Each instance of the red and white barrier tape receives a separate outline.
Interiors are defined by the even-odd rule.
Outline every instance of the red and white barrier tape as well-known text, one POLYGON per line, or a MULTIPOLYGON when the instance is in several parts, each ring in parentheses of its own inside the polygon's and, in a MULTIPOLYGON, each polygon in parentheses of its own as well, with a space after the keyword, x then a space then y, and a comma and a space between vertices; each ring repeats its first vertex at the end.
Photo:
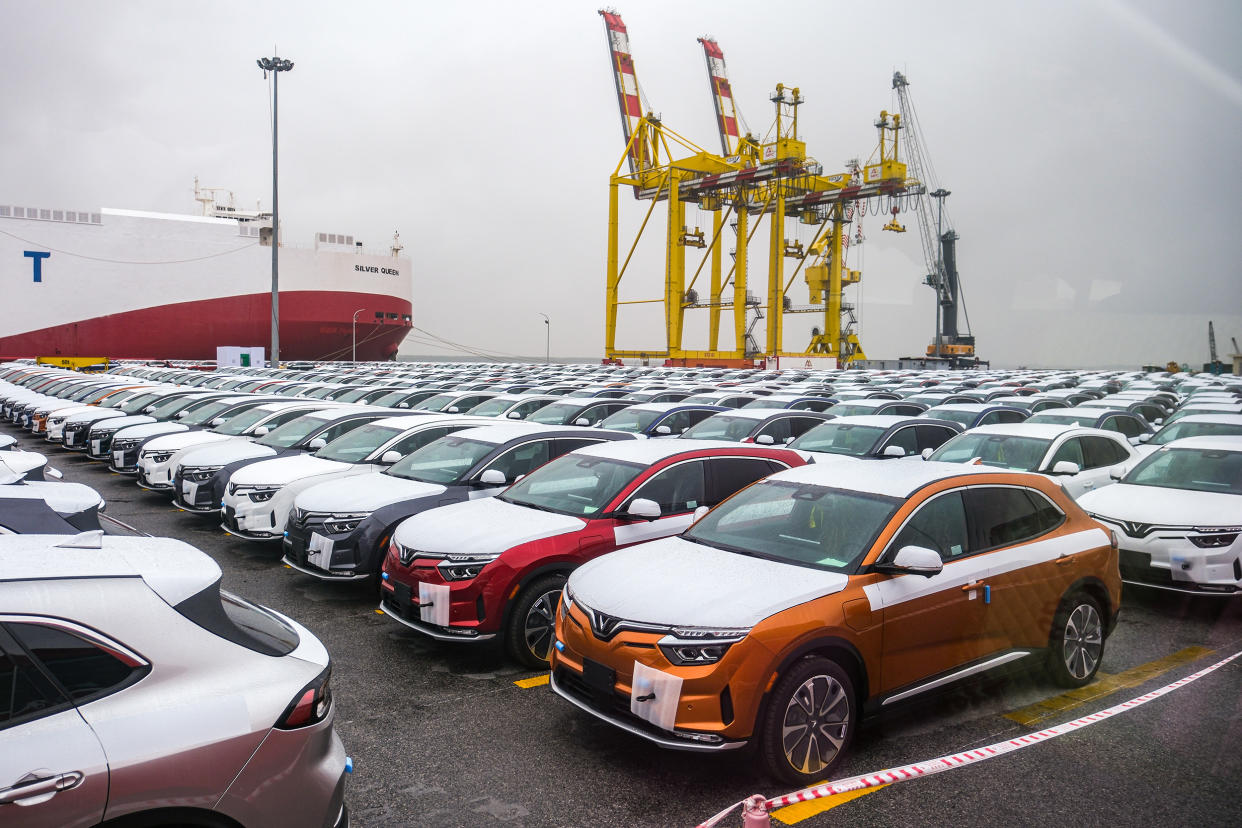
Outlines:
MULTIPOLYGON (((1154 700, 1209 674, 1242 656, 1240 651, 1195 673, 1146 694, 1090 715, 1050 728, 987 746, 931 760, 853 777, 765 800, 762 805, 765 811, 838 794, 910 780, 983 761, 1073 732, 1154 700)), ((733 805, 700 824, 697 828, 712 828, 748 800, 733 805)))

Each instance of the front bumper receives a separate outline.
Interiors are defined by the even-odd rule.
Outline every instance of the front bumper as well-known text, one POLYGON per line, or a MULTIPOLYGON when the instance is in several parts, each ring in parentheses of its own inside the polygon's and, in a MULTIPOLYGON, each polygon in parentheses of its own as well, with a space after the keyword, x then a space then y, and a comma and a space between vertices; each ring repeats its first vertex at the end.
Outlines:
POLYGON ((417 590, 409 585, 392 579, 386 579, 381 584, 381 601, 379 609, 394 620, 429 637, 439 641, 466 642, 479 642, 493 640, 498 636, 498 632, 482 632, 476 627, 434 624, 426 616, 432 613, 430 606, 425 607, 419 603, 417 590))
MULTIPOLYGON (((270 509, 258 510, 246 508, 245 504, 240 504, 235 500, 231 502, 226 498, 221 510, 221 528, 231 534, 246 540, 261 542, 275 542, 282 539, 283 533, 275 528, 275 512, 270 509)), ((265 505, 261 503, 252 505, 260 506, 265 505)))
POLYGON ((1129 535, 1125 523, 1105 518, 1098 518, 1114 529, 1119 541, 1119 566, 1123 582, 1184 593, 1227 597, 1242 593, 1242 534, 1236 535, 1227 545, 1215 547, 1198 547, 1191 541, 1192 537, 1202 538, 1224 533, 1199 532, 1187 527, 1141 527, 1142 536, 1129 535))

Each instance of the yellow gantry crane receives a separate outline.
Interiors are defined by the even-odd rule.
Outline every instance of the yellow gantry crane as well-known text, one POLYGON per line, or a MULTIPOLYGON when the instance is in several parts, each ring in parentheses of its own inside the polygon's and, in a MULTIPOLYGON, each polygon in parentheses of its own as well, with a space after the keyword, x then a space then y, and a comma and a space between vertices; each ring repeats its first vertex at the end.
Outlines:
POLYGON ((885 229, 905 230, 895 221, 907 198, 923 192, 919 182, 906 179, 906 166, 898 159, 899 116, 880 113, 878 162, 827 175, 808 154, 798 132, 798 108, 803 102, 799 89, 778 84, 770 98, 775 110, 774 126, 763 143, 745 128, 732 95, 722 50, 714 40, 701 37, 721 141, 721 155, 711 153, 664 125, 644 102, 637 80, 625 25, 615 11, 602 11, 622 122, 625 152, 610 176, 605 352, 608 360, 664 358, 671 365, 751 365, 770 356, 830 358, 842 366, 865 357, 857 336, 853 306, 843 300, 844 287, 859 283, 860 272, 845 267, 844 258, 850 226, 873 199, 880 199, 894 218, 885 229), (619 289, 658 204, 664 206, 664 288, 662 298, 621 301, 619 289), (667 336, 663 346, 644 349, 617 348, 617 319, 622 305, 662 303, 667 336), (768 220, 768 262, 766 299, 762 302, 749 291, 749 248, 765 216, 768 220), (804 351, 790 352, 783 348, 783 317, 795 313, 823 313, 823 322, 804 351), (637 200, 650 203, 637 232, 623 254, 620 233, 620 188, 629 187, 637 200), (704 307, 709 313, 707 349, 689 350, 683 343, 685 311, 704 307), (687 204, 712 214, 711 235, 686 225, 687 204), (817 228, 808 247, 786 237, 789 221, 817 228), (810 305, 796 307, 788 293, 800 272, 809 288, 810 305), (720 349, 721 313, 732 309, 733 348, 720 349), (727 268, 722 236, 727 225, 736 234, 732 260, 727 268), (695 286, 706 267, 710 284, 707 301, 701 301, 695 286), (687 281, 687 248, 703 251, 687 281), (753 328, 767 320, 762 347, 753 334, 753 328), (796 262, 786 277, 786 258, 796 262))

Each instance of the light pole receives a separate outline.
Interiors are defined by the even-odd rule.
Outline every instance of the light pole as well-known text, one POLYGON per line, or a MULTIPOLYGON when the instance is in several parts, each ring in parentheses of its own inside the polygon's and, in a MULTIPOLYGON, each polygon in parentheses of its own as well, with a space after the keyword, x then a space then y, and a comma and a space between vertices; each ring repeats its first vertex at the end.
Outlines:
POLYGON ((356 366, 356 326, 358 314, 366 310, 366 308, 357 309, 353 314, 352 327, 352 337, 351 362, 356 366))
POLYGON ((942 355, 942 323, 943 303, 945 287, 945 277, 943 259, 943 241, 941 234, 943 211, 943 201, 952 193, 940 187, 929 195, 936 200, 938 205, 937 226, 937 254, 936 265, 937 295, 935 345, 935 356, 939 359, 942 355))
POLYGON ((545 364, 550 364, 550 320, 547 314, 541 313, 538 314, 544 318, 546 331, 545 340, 545 364))
POLYGON ((265 80, 269 71, 273 73, 273 94, 272 117, 273 151, 272 239, 271 338, 271 367, 279 367, 279 331, 278 270, 279 233, 278 214, 278 156, 277 152, 278 122, 278 78, 280 72, 291 71, 294 65, 292 61, 275 56, 271 58, 261 58, 256 61, 258 65, 264 72, 265 80))

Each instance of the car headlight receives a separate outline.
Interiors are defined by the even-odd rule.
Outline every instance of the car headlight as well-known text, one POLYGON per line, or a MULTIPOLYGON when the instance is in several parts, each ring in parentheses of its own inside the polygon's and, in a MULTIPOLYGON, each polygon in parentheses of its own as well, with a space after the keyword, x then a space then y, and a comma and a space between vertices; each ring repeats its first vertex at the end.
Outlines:
POLYGON ((738 628, 710 629, 706 628, 678 628, 672 630, 672 634, 664 637, 658 643, 659 648, 671 664, 679 666, 691 666, 717 663, 722 659, 732 645, 743 639, 748 633, 750 629, 738 628))
POLYGON ((495 560, 495 556, 448 556, 437 567, 442 577, 449 581, 458 581, 472 579, 478 576, 485 566, 495 560))
POLYGON ((181 469, 182 479, 197 483, 201 483, 209 481, 213 475, 224 467, 218 465, 216 466, 190 467, 184 467, 181 469))
POLYGON ((561 600, 559 610, 559 617, 562 622, 567 618, 570 607, 574 604, 573 595, 569 588, 567 583, 562 590, 561 600))
POLYGON ((274 488, 268 489, 257 489, 249 492, 248 497, 253 502, 265 502, 270 501, 278 489, 274 488))
POLYGON ((362 521, 369 517, 370 512, 360 512, 356 513, 334 513, 325 520, 323 525, 325 530, 330 533, 337 534, 348 533, 354 531, 362 521))
POLYGON ((174 452, 170 451, 165 452, 157 452, 143 453, 143 458, 155 463, 162 463, 166 462, 170 459, 174 452))
POLYGON ((1194 527, 1193 531, 1205 534, 1187 536, 1192 544, 1199 548, 1211 549, 1216 548, 1223 548, 1232 545, 1242 531, 1242 527, 1194 527))

